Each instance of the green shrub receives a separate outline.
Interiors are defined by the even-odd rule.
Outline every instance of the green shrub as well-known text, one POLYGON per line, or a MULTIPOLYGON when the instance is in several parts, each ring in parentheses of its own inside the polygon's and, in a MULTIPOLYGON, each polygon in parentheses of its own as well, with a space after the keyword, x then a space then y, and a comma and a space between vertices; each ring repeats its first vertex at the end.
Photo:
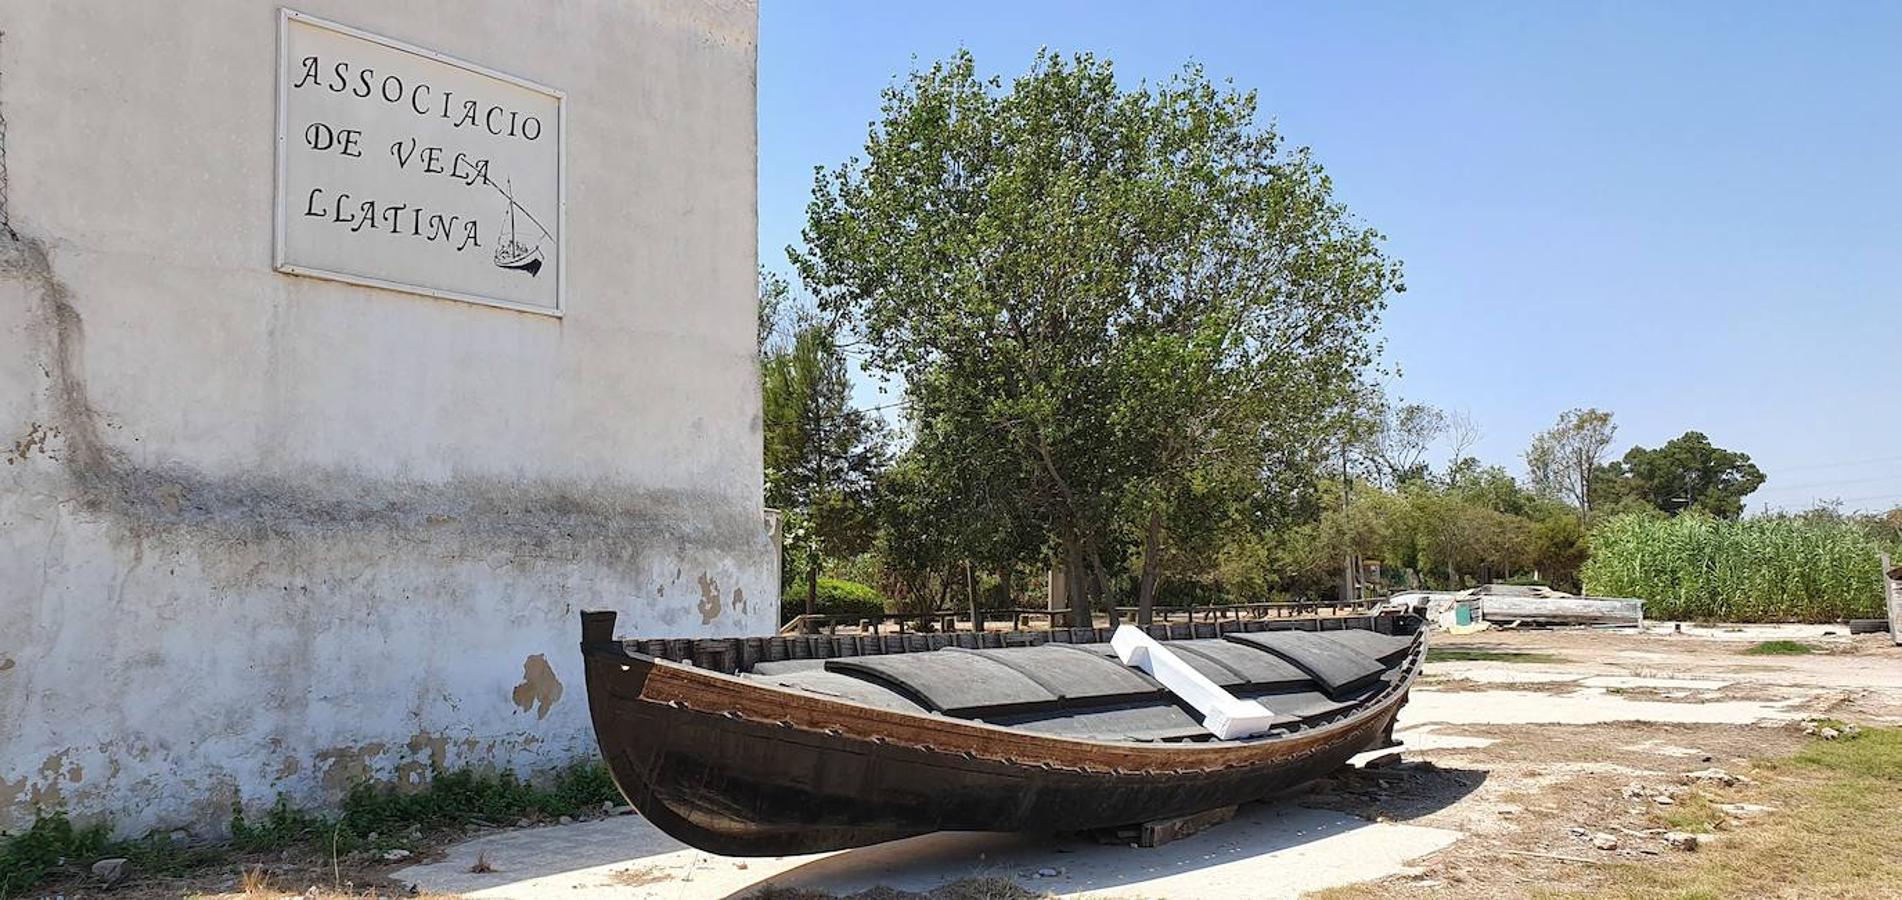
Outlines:
POLYGON ((1600 524, 1591 534, 1591 556, 1580 573, 1587 594, 1642 598, 1647 618, 1736 622, 1825 622, 1883 616, 1877 542, 1850 523, 1777 518, 1726 520, 1689 512, 1669 519, 1635 514, 1615 516, 1600 524))
POLYGON ((26 831, 14 836, 0 835, 0 900, 19 896, 62 865, 73 871, 104 857, 126 857, 139 874, 176 876, 229 863, 231 850, 249 853, 273 851, 307 842, 328 853, 407 846, 406 832, 415 827, 429 828, 480 822, 508 822, 533 814, 549 818, 597 811, 605 803, 619 804, 624 801, 602 761, 579 763, 555 773, 544 788, 518 778, 513 773, 487 774, 471 770, 435 771, 425 787, 407 790, 361 782, 346 795, 340 817, 333 819, 294 808, 282 797, 253 822, 239 806, 233 811, 229 845, 187 845, 171 841, 165 832, 134 840, 112 841, 104 823, 79 830, 60 812, 43 815, 26 831))
POLYGON ((14 896, 38 883, 46 874, 66 861, 76 861, 96 856, 107 843, 106 827, 76 828, 62 813, 53 813, 37 819, 27 831, 10 837, 0 837, 0 898, 14 896))
MULTIPOLYGON (((814 610, 817 614, 838 616, 846 618, 869 618, 881 615, 886 611, 886 599, 870 586, 850 581, 823 577, 818 579, 814 610)), ((802 581, 787 586, 781 600, 783 620, 788 621, 805 612, 806 584, 802 581)))

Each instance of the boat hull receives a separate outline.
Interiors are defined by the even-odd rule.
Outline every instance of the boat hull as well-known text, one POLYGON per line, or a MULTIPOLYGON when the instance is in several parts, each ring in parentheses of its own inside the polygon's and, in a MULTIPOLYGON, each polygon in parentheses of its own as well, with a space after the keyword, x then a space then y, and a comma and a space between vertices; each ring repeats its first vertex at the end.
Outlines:
POLYGON ((590 704, 598 739, 613 776, 630 803, 661 830, 694 847, 729 856, 778 856, 853 848, 940 830, 1051 832, 1106 828, 1204 811, 1276 795, 1326 774, 1362 750, 1385 745, 1424 651, 1424 637, 1417 635, 1403 673, 1386 689, 1333 721, 1270 740, 1184 744, 1144 744, 1053 737, 939 716, 894 712, 761 685, 730 675, 653 659, 614 642, 584 643, 590 704))

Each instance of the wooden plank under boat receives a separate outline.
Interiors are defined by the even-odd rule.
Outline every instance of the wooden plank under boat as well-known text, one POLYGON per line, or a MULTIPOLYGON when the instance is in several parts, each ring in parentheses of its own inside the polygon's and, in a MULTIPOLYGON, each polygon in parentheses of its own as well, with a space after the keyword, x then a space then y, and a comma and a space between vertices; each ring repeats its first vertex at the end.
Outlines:
POLYGON ((641 814, 671 836, 707 852, 743 856, 789 855, 862 846, 940 830, 1047 832, 1094 830, 1190 814, 1269 797, 1326 774, 1360 751, 1392 745, 1392 724, 1425 657, 1426 639, 1419 617, 1401 612, 1351 618, 1158 625, 1146 629, 1201 672, 1240 697, 1257 699, 1278 715, 1272 732, 1221 742, 1200 727, 1201 718, 1148 676, 1119 662, 1109 648, 1109 629, 1075 628, 1041 632, 616 640, 614 612, 584 612, 582 645, 590 707, 601 750, 622 793, 641 814))

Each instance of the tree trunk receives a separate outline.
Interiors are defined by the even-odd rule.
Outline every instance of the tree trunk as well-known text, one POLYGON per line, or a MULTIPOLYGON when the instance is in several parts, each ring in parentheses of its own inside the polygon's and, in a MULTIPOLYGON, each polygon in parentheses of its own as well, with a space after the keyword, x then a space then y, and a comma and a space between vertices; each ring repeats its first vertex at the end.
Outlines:
POLYGON ((808 556, 807 588, 805 602, 805 613, 807 617, 801 630, 806 633, 811 633, 813 628, 811 616, 815 615, 816 595, 819 564, 819 555, 814 548, 809 548, 808 556))
POLYGON ((1339 592, 1339 600, 1342 605, 1350 604, 1356 599, 1355 578, 1353 563, 1350 510, 1351 506, 1351 481, 1349 477, 1349 468, 1348 445, 1344 439, 1341 450, 1342 512, 1342 526, 1344 541, 1347 545, 1343 547, 1344 562, 1339 592))
POLYGON ((1071 623, 1088 622, 1090 615, 1089 599, 1083 585, 1086 571, 1083 552, 1074 530, 1069 530, 1064 541, 1065 567, 1065 588, 1069 606, 1071 623))
POLYGON ((964 565, 967 594, 967 599, 969 606, 973 633, 983 633, 983 622, 978 595, 976 591, 972 564, 967 560, 964 565))
MULTIPOLYGON (((1114 598, 1110 589, 1110 582, 1097 550, 1093 545, 1089 554, 1096 587, 1096 597, 1107 610, 1108 622, 1112 629, 1120 623, 1114 598)), ((1082 624, 1093 627, 1093 617, 1082 624)))
POLYGON ((1143 549, 1143 570, 1139 586, 1137 624, 1145 627, 1152 624, 1154 599, 1160 577, 1161 535, 1162 518, 1159 511, 1152 511, 1148 521, 1143 549))

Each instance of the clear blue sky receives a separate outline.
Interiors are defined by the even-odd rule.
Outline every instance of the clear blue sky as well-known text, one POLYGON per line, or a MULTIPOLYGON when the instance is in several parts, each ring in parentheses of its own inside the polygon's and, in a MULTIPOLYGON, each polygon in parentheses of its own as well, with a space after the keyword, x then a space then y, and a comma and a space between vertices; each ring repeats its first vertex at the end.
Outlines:
POLYGON ((1619 425, 1616 454, 1697 428, 1718 444, 1750 453, 1771 479, 1751 507, 1800 507, 1820 498, 1843 498, 1848 509, 1902 506, 1902 86, 1902 4, 1461 2, 1324 4, 1037 2, 877 3, 762 1, 759 69, 761 261, 786 273, 784 246, 798 241, 814 164, 835 165, 860 149, 880 91, 894 76, 967 46, 987 73, 1019 74, 1039 46, 1111 57, 1126 83, 1163 78, 1189 60, 1262 95, 1261 107, 1293 144, 1311 146, 1356 216, 1389 236, 1388 249, 1405 263, 1409 290, 1393 299, 1383 328, 1397 395, 1469 412, 1484 431, 1477 455, 1520 472, 1527 438, 1573 405, 1611 409, 1619 425))

